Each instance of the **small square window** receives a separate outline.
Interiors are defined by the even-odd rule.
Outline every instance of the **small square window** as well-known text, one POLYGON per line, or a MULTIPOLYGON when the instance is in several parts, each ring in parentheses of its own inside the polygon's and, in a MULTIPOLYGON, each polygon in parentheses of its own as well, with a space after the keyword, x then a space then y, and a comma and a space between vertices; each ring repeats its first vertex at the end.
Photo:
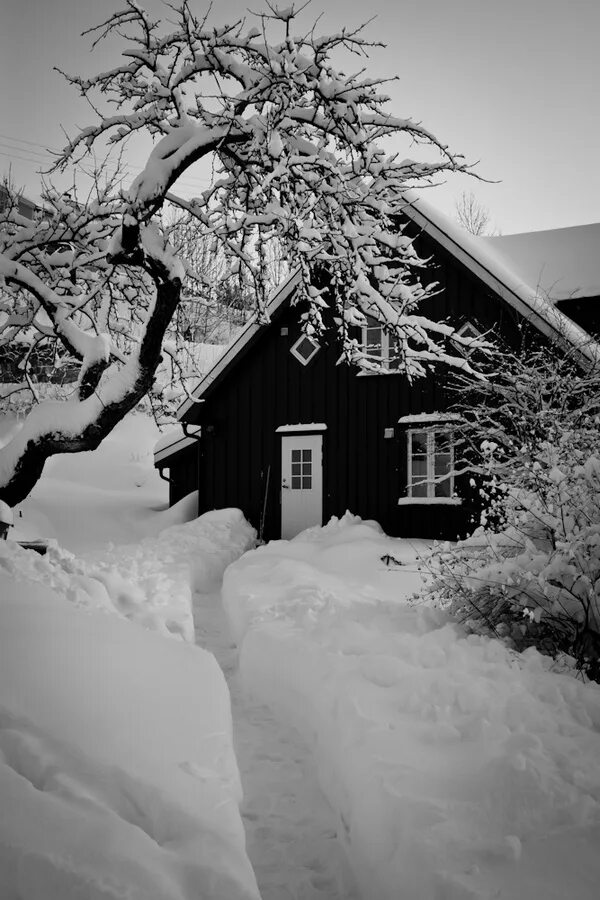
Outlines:
POLYGON ((300 476, 296 476, 294 474, 291 478, 291 487, 293 490, 297 490, 301 489, 302 484, 301 486, 302 479, 300 476))
POLYGON ((302 479, 302 489, 311 489, 312 483, 312 481, 311 476, 303 476, 302 479))
POLYGON ((312 455, 312 450, 310 449, 303 449, 302 452, 302 458, 303 462, 306 462, 311 461, 312 455))
POLYGON ((304 365, 307 365, 319 351, 319 344, 315 341, 306 335, 302 335, 294 344, 291 348, 290 351, 295 358, 304 365))
POLYGON ((294 462, 300 462, 301 460, 301 450, 297 449, 291 451, 291 461, 294 462))

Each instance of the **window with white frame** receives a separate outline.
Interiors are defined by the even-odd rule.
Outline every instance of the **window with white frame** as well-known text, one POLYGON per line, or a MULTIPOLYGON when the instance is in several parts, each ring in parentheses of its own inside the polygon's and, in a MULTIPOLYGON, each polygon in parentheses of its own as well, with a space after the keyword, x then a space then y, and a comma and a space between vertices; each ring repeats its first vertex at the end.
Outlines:
POLYGON ((408 475, 407 494, 409 498, 428 500, 449 500, 454 498, 454 439, 453 432, 447 428, 438 427, 433 428, 409 429, 407 433, 408 439, 408 475))
MULTIPOLYGON (((456 334, 473 342, 475 342, 482 338, 482 332, 470 321, 466 321, 460 328, 456 330, 456 334)), ((455 347, 463 356, 468 357, 473 353, 474 348, 466 344, 455 341, 453 341, 455 347)))
POLYGON ((303 333, 290 349, 291 354, 303 365, 306 366, 319 351, 319 345, 316 341, 304 334, 303 333))
POLYGON ((362 327, 362 349, 373 362, 380 362, 387 365, 390 368, 398 368, 398 339, 396 333, 390 333, 384 329, 381 323, 373 317, 366 315, 367 324, 362 327))

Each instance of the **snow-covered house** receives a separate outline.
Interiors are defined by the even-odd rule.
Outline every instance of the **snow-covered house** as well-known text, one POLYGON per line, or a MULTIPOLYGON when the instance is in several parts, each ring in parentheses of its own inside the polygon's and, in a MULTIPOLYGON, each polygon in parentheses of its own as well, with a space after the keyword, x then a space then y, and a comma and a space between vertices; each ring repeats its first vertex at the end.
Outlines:
MULTIPOLYGON (((379 522, 389 535, 454 538, 471 530, 476 510, 465 477, 435 478, 452 469, 453 437, 446 369, 439 367, 429 376, 410 383, 402 374, 372 374, 340 362, 335 337, 318 345, 300 332, 298 307, 292 306, 298 277, 292 275, 270 300, 270 325, 262 326, 252 319, 229 349, 206 374, 178 413, 185 433, 163 440, 156 450, 155 464, 169 480, 171 504, 197 488, 200 512, 219 507, 239 506, 265 539, 290 536, 348 510, 379 522)), ((600 262, 598 253, 600 224, 540 233, 488 238, 474 237, 419 199, 406 210, 420 256, 431 258, 431 277, 440 282, 441 292, 428 299, 424 313, 434 320, 448 320, 468 335, 491 330, 513 348, 521 345, 524 327, 541 339, 579 346, 581 353, 593 358, 599 351, 587 332, 600 332, 600 262)), ((388 339, 379 328, 364 328, 363 340, 372 347, 378 344, 384 357, 389 351, 388 339)))

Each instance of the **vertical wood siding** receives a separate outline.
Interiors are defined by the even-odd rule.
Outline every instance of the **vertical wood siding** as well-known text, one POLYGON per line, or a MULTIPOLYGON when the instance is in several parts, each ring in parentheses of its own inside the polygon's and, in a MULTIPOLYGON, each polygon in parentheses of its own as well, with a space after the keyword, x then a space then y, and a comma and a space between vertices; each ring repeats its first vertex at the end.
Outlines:
MULTIPOLYGON (((201 444, 177 460, 178 486, 197 481, 200 489, 200 512, 217 507, 238 506, 257 529, 260 525, 266 496, 264 539, 279 538, 281 469, 279 425, 316 422, 328 425, 324 434, 323 521, 349 510, 366 518, 375 518, 391 535, 454 538, 472 528, 470 506, 398 506, 398 498, 404 495, 407 479, 406 433, 397 423, 400 416, 446 410, 451 402, 446 387, 448 371, 442 365, 425 378, 410 384, 403 375, 359 375, 358 370, 338 363, 339 349, 331 335, 311 362, 304 367, 289 351, 300 335, 297 307, 281 307, 270 326, 266 327, 222 377, 207 392, 204 403, 194 406, 190 420, 204 425, 201 444), (384 438, 385 428, 394 428, 394 438, 384 438), (193 478, 184 474, 183 469, 193 471, 193 478)), ((419 254, 436 258, 428 279, 440 282, 440 292, 422 307, 423 313, 439 321, 447 319, 457 326, 468 319, 502 337, 509 346, 519 347, 522 323, 516 313, 448 253, 422 234, 416 241, 419 254)))

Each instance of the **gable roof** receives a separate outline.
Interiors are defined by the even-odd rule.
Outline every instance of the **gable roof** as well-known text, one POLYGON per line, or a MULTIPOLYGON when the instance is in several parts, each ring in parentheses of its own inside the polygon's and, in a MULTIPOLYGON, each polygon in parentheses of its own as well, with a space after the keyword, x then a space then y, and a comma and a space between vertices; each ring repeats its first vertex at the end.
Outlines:
MULTIPOLYGON (((539 249, 550 244, 550 240, 528 241, 529 235, 486 238, 473 235, 410 191, 406 196, 408 203, 404 211, 420 227, 526 319, 538 328, 543 334, 565 346, 575 347, 588 362, 600 363, 600 346, 590 338, 589 334, 558 309, 540 287, 539 273, 542 264, 539 259, 526 264, 518 261, 525 259, 527 247, 538 244, 539 249), (509 242, 512 237, 517 239, 509 242)), ((550 234, 555 232, 535 232, 530 235, 550 234)), ((562 256, 566 261, 569 253, 566 249, 562 256)), ((558 229, 559 232, 571 232, 573 229, 558 229)), ((569 264, 569 272, 573 273, 573 265, 569 264)), ((560 235, 553 242, 559 243, 560 235)))
MULTIPOLYGON (((550 302, 572 296, 573 285, 577 283, 577 266, 581 265, 580 292, 593 290, 600 282, 600 263, 597 258, 600 224, 498 237, 482 237, 472 235, 411 190, 405 193, 404 214, 526 319, 552 340, 577 349, 588 362, 600 364, 600 347, 587 333, 550 302), (580 246, 576 253, 570 255, 579 240, 580 246), (565 271, 561 281, 561 264, 565 271), (543 289, 546 284, 552 291, 543 289)), ((195 402, 199 402, 207 389, 226 369, 262 328, 255 313, 223 355, 198 383, 192 393, 194 400, 188 399, 178 410, 178 418, 182 420, 195 402)), ((301 277, 297 270, 277 289, 266 306, 270 317, 292 296, 301 277)), ((592 296, 589 292, 578 296, 592 296)))

